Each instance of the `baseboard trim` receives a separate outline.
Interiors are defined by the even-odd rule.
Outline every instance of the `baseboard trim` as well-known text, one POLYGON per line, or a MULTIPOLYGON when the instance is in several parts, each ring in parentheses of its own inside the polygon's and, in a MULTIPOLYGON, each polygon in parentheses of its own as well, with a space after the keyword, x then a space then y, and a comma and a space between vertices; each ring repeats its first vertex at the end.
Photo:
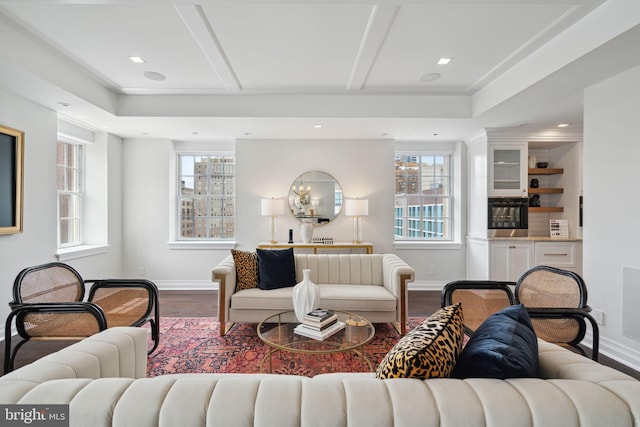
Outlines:
POLYGON ((601 336, 599 344, 599 353, 636 371, 640 372, 640 352, 623 344, 601 336))
POLYGON ((159 290, 218 290, 219 282, 207 281, 176 281, 162 280, 158 281, 154 280, 153 282, 155 283, 159 290))
POLYGON ((448 282, 434 281, 417 281, 408 283, 408 290, 413 291, 441 291, 448 282))

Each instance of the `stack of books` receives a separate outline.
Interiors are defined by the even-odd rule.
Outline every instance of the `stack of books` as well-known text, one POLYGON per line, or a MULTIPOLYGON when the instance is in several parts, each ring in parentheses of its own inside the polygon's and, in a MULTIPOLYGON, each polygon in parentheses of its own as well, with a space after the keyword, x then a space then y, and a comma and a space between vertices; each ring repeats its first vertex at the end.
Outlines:
POLYGON ((297 326, 294 330, 295 333, 306 337, 318 340, 323 340, 346 327, 345 323, 338 320, 337 314, 332 311, 323 309, 315 309, 303 317, 303 322, 297 326))

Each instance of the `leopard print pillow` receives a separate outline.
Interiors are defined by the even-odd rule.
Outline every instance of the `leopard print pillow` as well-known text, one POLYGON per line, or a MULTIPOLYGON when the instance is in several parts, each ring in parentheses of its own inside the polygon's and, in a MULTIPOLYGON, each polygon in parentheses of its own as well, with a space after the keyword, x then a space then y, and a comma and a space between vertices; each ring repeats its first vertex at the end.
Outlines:
POLYGON ((461 352, 464 336, 462 306, 458 303, 439 310, 421 324, 402 337, 396 344, 385 356, 377 369, 376 378, 417 378, 422 379, 444 377, 449 377, 461 352))
POLYGON ((257 288, 258 284, 257 256, 255 252, 249 252, 232 249, 231 251, 236 269, 236 292, 245 289, 257 288))

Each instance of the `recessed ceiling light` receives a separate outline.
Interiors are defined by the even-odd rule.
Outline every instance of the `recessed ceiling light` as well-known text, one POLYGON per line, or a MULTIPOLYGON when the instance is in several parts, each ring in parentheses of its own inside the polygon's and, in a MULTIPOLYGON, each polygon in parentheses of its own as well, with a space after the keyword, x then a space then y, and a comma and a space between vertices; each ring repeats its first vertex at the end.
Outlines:
POLYGON ((194 132, 193 130, 192 135, 199 135, 199 132, 195 131, 194 132))
POLYGON ((452 60, 452 58, 445 57, 441 57, 437 62, 438 65, 445 65, 449 64, 452 60))
POLYGON ((163 81, 167 78, 163 74, 156 72, 151 71, 148 71, 144 72, 144 77, 150 80, 157 81, 163 81))
POLYGON ((249 132, 245 132, 244 134, 245 136, 249 136, 253 133, 249 132))
POLYGON ((420 81, 425 83, 435 81, 441 78, 441 74, 439 73, 427 73, 429 74, 424 74, 424 75, 420 77, 420 81))
POLYGON ((556 126, 560 128, 568 127, 571 125, 568 123, 561 123, 556 126))
POLYGON ((129 56, 129 58, 132 62, 137 63, 143 63, 145 62, 143 58, 139 56, 129 56))
POLYGON ((323 127, 323 125, 321 124, 314 124, 313 126, 314 128, 319 129, 323 127))
POLYGON ((438 133, 433 133, 433 136, 437 136, 440 134, 438 133))
POLYGON ((61 105, 63 107, 70 107, 71 105, 70 103, 66 102, 58 102, 58 105, 61 105))

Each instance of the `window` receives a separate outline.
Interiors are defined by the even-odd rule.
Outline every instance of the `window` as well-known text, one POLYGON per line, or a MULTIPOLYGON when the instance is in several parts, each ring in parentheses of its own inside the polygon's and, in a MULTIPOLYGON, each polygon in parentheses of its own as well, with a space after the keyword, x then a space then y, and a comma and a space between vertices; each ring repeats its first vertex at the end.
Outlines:
POLYGON ((109 152, 110 148, 108 135, 91 129, 80 123, 71 121, 67 118, 59 117, 56 157, 57 173, 57 218, 58 244, 56 255, 60 262, 72 259, 106 253, 109 249, 109 230, 119 233, 115 228, 109 226, 109 190, 108 181, 110 162, 109 152))
POLYGON ((235 158, 230 155, 216 155, 178 154, 178 161, 179 169, 178 202, 179 240, 230 240, 235 238, 235 158))
POLYGON ((452 154, 401 154, 397 153, 395 159, 395 223, 394 232, 395 240, 452 240, 452 220, 451 216, 452 208, 452 154))
POLYGON ((58 247, 68 247, 82 245, 82 214, 84 185, 83 180, 84 160, 83 156, 84 152, 82 145, 68 142, 57 141, 57 190, 58 198, 58 247))

